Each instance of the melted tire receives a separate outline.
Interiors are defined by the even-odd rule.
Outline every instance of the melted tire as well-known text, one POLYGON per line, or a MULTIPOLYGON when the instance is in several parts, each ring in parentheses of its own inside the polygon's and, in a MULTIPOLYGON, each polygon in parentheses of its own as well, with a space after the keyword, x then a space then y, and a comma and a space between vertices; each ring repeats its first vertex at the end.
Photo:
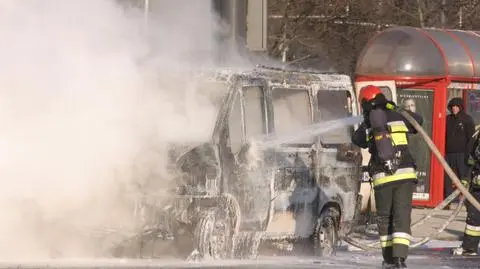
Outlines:
POLYGON ((226 213, 219 209, 210 209, 203 213, 200 217, 195 228, 194 235, 194 240, 198 251, 201 257, 210 257, 214 259, 226 259, 231 258, 233 241, 231 220, 229 221, 226 213))
POLYGON ((315 256, 326 257, 335 255, 335 252, 338 245, 339 240, 338 231, 338 222, 339 212, 334 208, 327 208, 320 216, 317 221, 317 224, 315 230, 313 244, 314 252, 315 256))

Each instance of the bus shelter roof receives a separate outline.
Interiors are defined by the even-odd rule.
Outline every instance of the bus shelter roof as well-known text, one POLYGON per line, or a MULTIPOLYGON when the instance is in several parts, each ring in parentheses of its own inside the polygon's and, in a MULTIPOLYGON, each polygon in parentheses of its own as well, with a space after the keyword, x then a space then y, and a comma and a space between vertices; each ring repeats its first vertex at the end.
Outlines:
POLYGON ((356 76, 377 76, 407 78, 431 78, 444 77, 457 81, 465 80, 480 79, 480 32, 443 29, 436 29, 405 27, 395 27, 384 30, 371 39, 361 53, 357 61, 356 76))

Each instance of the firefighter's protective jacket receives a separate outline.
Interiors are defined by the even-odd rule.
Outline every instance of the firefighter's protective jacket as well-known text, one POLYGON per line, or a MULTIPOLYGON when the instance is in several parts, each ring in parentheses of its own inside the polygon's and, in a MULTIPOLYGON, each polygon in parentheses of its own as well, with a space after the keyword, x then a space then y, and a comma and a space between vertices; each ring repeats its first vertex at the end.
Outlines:
MULTIPOLYGON (((363 122, 353 135, 352 142, 362 148, 368 148, 371 156, 368 169, 373 181, 374 187, 384 186, 383 185, 406 180, 412 180, 417 181, 415 161, 408 148, 408 135, 417 133, 416 129, 397 111, 388 109, 383 106, 372 109, 368 112, 363 122), (387 130, 390 135, 391 142, 395 151, 395 161, 397 165, 396 170, 393 174, 389 174, 385 167, 385 161, 377 148, 378 143, 375 143, 375 139, 380 139, 379 134, 387 130)), ((423 123, 422 117, 416 113, 408 112, 415 118, 419 124, 423 123)))
POLYGON ((471 187, 475 190, 480 190, 480 137, 477 133, 477 137, 473 139, 469 146, 469 151, 467 156, 467 165, 469 165, 471 169, 471 176, 467 179, 461 179, 463 184, 471 187))
MULTIPOLYGON (((475 199, 480 200, 480 137, 477 133, 477 137, 471 140, 469 147, 467 162, 471 169, 471 176, 465 179, 461 179, 463 185, 468 188, 471 193, 475 199)), ((470 203, 466 200, 467 217, 462 246, 463 250, 469 250, 473 252, 477 252, 478 245, 480 241, 480 212, 470 203)))

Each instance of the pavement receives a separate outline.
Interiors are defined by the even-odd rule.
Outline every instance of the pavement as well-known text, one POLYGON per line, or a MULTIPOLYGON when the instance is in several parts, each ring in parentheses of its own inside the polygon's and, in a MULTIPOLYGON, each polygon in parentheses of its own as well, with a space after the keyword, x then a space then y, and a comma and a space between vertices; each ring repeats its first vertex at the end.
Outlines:
MULTIPOLYGON (((463 238, 466 217, 467 213, 464 205, 462 205, 461 209, 457 216, 446 226, 442 232, 438 232, 446 223, 453 214, 458 205, 459 204, 453 203, 450 210, 435 210, 433 215, 418 226, 412 229, 412 233, 413 239, 412 244, 417 246, 410 249, 415 251, 429 249, 443 249, 447 252, 451 253, 451 249, 460 246, 463 238), (425 238, 427 236, 430 240, 420 245, 415 245, 425 238)), ((378 232, 376 224, 372 224, 367 227, 358 225, 350 235, 351 237, 364 244, 373 244, 378 241, 378 232)), ((412 224, 420 220, 430 213, 434 210, 430 208, 414 208, 412 211, 412 224)), ((343 241, 341 248, 351 251, 360 251, 357 247, 350 245, 343 241)))
MULTIPOLYGON (((450 241, 458 241, 462 239, 465 226, 466 217, 467 213, 464 205, 463 204, 461 210, 458 214, 441 233, 437 232, 446 222, 452 215, 458 204, 454 203, 449 210, 436 210, 432 216, 422 224, 412 229, 412 236, 416 238, 422 238, 428 236, 432 239, 450 241)), ((377 224, 371 224, 365 231, 365 226, 359 226, 354 229, 357 234, 362 234, 366 232, 364 235, 372 239, 378 237, 376 233, 377 224)), ((433 208, 413 208, 412 213, 412 224, 423 218, 425 216, 432 212, 433 208)))
MULTIPOLYGON (((440 229, 451 215, 452 215, 454 210, 458 205, 453 203, 450 210, 440 210, 436 212, 434 216, 429 219, 423 224, 419 226, 412 230, 412 235, 415 237, 424 237, 440 229)), ((446 228, 443 232, 436 235, 432 237, 432 239, 452 241, 462 240, 467 212, 464 205, 461 210, 457 216, 446 228)), ((414 208, 412 211, 412 224, 429 213, 433 209, 427 208, 426 209, 420 208, 414 208)))
MULTIPOLYGON (((382 259, 379 253, 341 251, 336 254, 336 256, 323 258, 308 256, 261 256, 256 259, 246 260, 209 260, 194 262, 186 262, 181 260, 165 259, 98 259, 54 260, 19 262, 0 262, 0 268, 47 268, 51 269, 56 268, 62 269, 99 268, 105 269, 110 268, 205 268, 240 268, 245 269, 250 268, 269 269, 288 268, 292 269, 303 268, 309 268, 336 269, 340 268, 355 269, 366 269, 381 268, 381 263, 382 259)), ((476 257, 453 257, 444 251, 438 249, 434 250, 426 249, 428 250, 419 250, 411 253, 407 261, 408 268, 429 269, 468 269, 479 268, 479 259, 476 257)))
MULTIPOLYGON (((293 268, 312 268, 334 269, 343 268, 360 269, 381 268, 382 257, 379 251, 360 251, 347 245, 344 241, 335 256, 321 258, 312 256, 308 254, 302 255, 261 255, 257 259, 245 260, 209 260, 193 262, 187 262, 181 259, 80 259, 76 260, 60 259, 41 261, 0 261, 0 268, 121 268, 243 268, 293 268)), ((408 268, 435 269, 439 268, 446 269, 480 268, 480 257, 464 257, 452 256, 450 252, 451 248, 459 246, 465 224, 466 212, 464 206, 459 214, 442 233, 435 236, 426 244, 411 250, 407 262, 408 268)), ((438 230, 453 213, 456 205, 452 205, 452 210, 440 210, 422 225, 412 230, 413 236, 418 239, 438 230)), ((412 212, 412 222, 418 221, 433 209, 414 208, 412 212)), ((370 240, 364 241, 372 243, 378 240, 378 235, 371 234, 370 240)))

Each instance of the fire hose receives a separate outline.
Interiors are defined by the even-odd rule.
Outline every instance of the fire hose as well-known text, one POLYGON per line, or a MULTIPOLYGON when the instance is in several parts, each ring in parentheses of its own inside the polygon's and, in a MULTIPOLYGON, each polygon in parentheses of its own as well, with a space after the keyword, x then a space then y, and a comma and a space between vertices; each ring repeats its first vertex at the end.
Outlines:
POLYGON ((476 209, 480 211, 480 204, 470 193, 463 185, 451 168, 444 159, 438 149, 425 131, 411 115, 405 111, 401 110, 400 112, 414 127, 421 135, 429 147, 435 155, 457 188, 465 197, 476 209))
MULTIPOLYGON (((461 192, 457 189, 451 194, 442 202, 434 208, 430 210, 428 214, 422 217, 422 218, 411 224, 411 230, 423 224, 434 215, 438 212, 444 208, 454 200, 461 192)), ((430 241, 430 238, 444 231, 448 226, 456 217, 460 211, 463 205, 464 197, 462 197, 458 205, 452 214, 441 228, 428 235, 428 236, 423 238, 413 245, 411 247, 413 248, 417 246, 420 246, 430 241), (420 242, 424 242, 421 245, 420 242)), ((380 245, 379 241, 374 243, 367 244, 367 246, 372 247, 376 247, 380 245)))
MULTIPOLYGON (((401 109, 399 111, 423 138, 428 146, 442 166, 457 188, 456 191, 449 196, 440 204, 436 207, 428 214, 413 224, 412 223, 411 229, 422 224, 439 210, 443 209, 448 204, 452 201, 461 193, 464 194, 455 210, 440 229, 431 233, 412 245, 411 248, 415 248, 421 246, 430 241, 433 236, 442 232, 455 218, 459 213, 463 205, 465 199, 467 199, 476 209, 480 211, 480 204, 463 185, 451 168, 444 159, 438 149, 425 131, 409 113, 401 109)), ((380 249, 379 242, 371 244, 365 244, 351 237, 345 237, 345 241, 355 247, 365 250, 371 250, 380 249)))
MULTIPOLYGON (((429 234, 413 244, 409 247, 414 248, 419 247, 429 242, 431 238, 443 232, 448 226, 458 215, 462 208, 464 201, 465 197, 462 197, 459 202, 458 206, 456 207, 454 211, 451 215, 445 222, 440 229, 434 231, 429 234)), ((411 229, 421 225, 427 220, 432 217, 435 213, 441 210, 448 204, 454 200, 460 193, 458 189, 448 196, 445 200, 432 210, 426 215, 411 225, 411 229)), ((367 244, 360 242, 360 241, 350 237, 343 239, 348 243, 354 246, 363 250, 374 250, 380 248, 380 243, 376 242, 367 244)))

